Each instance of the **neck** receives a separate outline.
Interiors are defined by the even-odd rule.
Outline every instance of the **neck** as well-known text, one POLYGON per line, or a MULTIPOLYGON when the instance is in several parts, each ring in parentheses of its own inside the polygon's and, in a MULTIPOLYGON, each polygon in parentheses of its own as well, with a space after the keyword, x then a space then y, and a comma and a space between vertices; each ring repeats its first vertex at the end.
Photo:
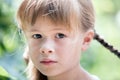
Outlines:
POLYGON ((85 70, 81 69, 83 68, 79 65, 77 66, 72 69, 61 74, 56 76, 48 77, 48 80, 90 80, 90 76, 85 70))

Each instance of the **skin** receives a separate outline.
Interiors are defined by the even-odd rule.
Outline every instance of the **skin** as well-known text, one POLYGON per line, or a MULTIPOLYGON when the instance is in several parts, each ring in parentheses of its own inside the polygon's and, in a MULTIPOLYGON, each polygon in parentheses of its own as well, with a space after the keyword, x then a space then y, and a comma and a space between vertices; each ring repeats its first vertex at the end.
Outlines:
POLYGON ((24 30, 28 42, 29 56, 31 60, 35 66, 40 72, 48 77, 48 80, 85 80, 94 80, 89 73, 86 72, 80 65, 80 61, 81 53, 87 49, 89 45, 93 38, 94 34, 95 33, 91 30, 86 31, 88 32, 83 32, 82 30, 76 31, 77 32, 67 30, 66 26, 61 24, 55 24, 49 19, 44 19, 38 18, 33 26, 28 26, 25 31, 24 30), (42 64, 41 61, 45 61, 47 60, 51 60, 56 62, 54 63, 46 64, 42 64))

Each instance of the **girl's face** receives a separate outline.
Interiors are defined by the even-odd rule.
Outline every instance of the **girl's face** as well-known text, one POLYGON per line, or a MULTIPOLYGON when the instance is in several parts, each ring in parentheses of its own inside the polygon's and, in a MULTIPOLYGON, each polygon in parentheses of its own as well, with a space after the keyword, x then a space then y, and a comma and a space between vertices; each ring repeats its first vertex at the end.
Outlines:
POLYGON ((36 24, 35 22, 34 26, 28 26, 30 27, 26 29, 25 32, 28 42, 29 50, 29 56, 35 66, 39 71, 45 75, 49 76, 53 76, 60 75, 62 73, 64 73, 71 70, 72 69, 79 66, 80 57, 84 39, 84 34, 81 32, 80 31, 75 33, 66 29, 66 26, 60 24, 58 25, 53 24, 49 19, 37 19, 36 24))

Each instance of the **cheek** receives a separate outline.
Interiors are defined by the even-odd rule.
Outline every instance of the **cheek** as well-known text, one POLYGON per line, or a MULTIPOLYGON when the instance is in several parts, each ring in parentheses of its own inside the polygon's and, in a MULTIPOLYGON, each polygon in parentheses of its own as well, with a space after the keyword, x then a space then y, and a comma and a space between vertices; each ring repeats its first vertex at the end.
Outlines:
MULTIPOLYGON (((37 48, 34 48, 30 46, 29 51, 29 55, 30 59, 36 67, 37 66, 39 65, 40 57, 39 53, 37 48)), ((32 44, 32 46, 33 46, 33 45, 32 44)))
POLYGON ((79 41, 73 42, 72 43, 72 39, 71 41, 67 41, 63 43, 59 43, 57 47, 57 50, 56 50, 58 54, 61 58, 62 60, 64 57, 64 60, 68 59, 66 60, 70 59, 68 60, 72 59, 72 60, 78 57, 79 58, 81 51, 81 43, 77 42, 79 41))
POLYGON ((39 48, 41 44, 42 43, 38 40, 39 41, 35 40, 29 40, 28 44, 30 52, 31 51, 32 52, 36 51, 34 52, 38 51, 39 48))
POLYGON ((58 55, 60 63, 62 64, 62 67, 66 67, 64 68, 69 69, 79 64, 80 64, 80 49, 75 47, 78 47, 74 45, 63 45, 65 46, 60 48, 62 49, 59 50, 57 55, 58 55))
POLYGON ((28 44, 29 50, 29 55, 32 60, 37 59, 38 59, 39 51, 39 45, 40 43, 39 42, 35 42, 31 40, 30 39, 28 44))

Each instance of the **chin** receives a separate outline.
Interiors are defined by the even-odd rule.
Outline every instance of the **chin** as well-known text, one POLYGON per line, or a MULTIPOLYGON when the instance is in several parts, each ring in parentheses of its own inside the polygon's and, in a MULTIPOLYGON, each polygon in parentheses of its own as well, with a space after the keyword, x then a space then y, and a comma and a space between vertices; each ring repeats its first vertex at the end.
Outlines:
POLYGON ((56 72, 58 71, 47 71, 45 72, 41 72, 42 74, 49 77, 53 77, 58 75, 60 74, 56 72))

